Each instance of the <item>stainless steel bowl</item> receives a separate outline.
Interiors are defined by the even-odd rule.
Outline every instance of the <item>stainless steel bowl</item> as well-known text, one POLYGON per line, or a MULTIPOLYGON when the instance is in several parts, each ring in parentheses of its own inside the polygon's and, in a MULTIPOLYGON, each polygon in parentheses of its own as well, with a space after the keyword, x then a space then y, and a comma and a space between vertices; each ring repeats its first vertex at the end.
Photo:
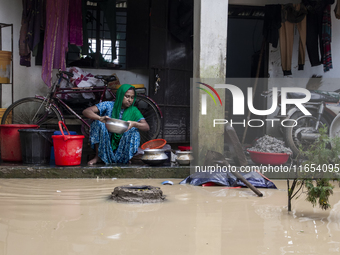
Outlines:
POLYGON ((110 118, 106 120, 105 125, 109 132, 112 133, 122 134, 128 129, 129 123, 126 121, 121 120, 117 119, 110 118))
POLYGON ((177 161, 179 165, 190 165, 190 163, 193 159, 192 152, 190 151, 178 151, 176 154, 176 161, 177 161))
POLYGON ((145 151, 144 149, 144 154, 141 159, 143 162, 149 165, 160 165, 166 162, 168 158, 168 157, 162 149, 146 149, 145 151))

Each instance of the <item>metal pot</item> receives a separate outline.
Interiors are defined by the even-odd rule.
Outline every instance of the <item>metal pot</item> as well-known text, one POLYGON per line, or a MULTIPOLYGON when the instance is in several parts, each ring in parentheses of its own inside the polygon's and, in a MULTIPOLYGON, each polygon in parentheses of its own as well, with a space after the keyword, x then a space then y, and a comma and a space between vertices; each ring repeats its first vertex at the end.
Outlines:
POLYGON ((110 118, 106 120, 105 125, 109 132, 112 133, 122 134, 128 129, 129 123, 126 121, 121 120, 112 118, 110 118))
POLYGON ((144 150, 144 154, 141 159, 143 162, 149 165, 160 165, 167 161, 168 157, 162 149, 146 149, 148 150, 144 150))
POLYGON ((192 152, 190 151, 178 151, 176 154, 176 161, 181 165, 190 165, 190 163, 193 159, 192 152))

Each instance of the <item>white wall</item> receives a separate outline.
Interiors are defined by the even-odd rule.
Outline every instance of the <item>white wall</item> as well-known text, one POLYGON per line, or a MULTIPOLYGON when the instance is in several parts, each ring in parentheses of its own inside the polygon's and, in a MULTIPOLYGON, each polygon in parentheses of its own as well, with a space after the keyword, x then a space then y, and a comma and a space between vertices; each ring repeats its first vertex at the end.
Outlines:
MULTIPOLYGON (((13 55, 14 71, 14 100, 18 100, 24 97, 33 96, 37 94, 44 95, 48 92, 48 88, 42 80, 41 77, 41 66, 35 66, 35 61, 33 57, 32 60, 31 67, 25 67, 19 65, 20 58, 19 57, 18 43, 19 39, 19 34, 21 26, 22 2, 21 0, 0 0, 0 23, 13 24, 13 35, 14 51, 13 55)), ((86 69, 86 71, 94 74, 109 74, 116 73, 121 83, 143 84, 147 87, 149 82, 147 70, 138 70, 131 72, 130 71, 118 70, 86 69)), ((5 108, 11 104, 11 91, 9 85, 3 85, 2 107, 5 108)))

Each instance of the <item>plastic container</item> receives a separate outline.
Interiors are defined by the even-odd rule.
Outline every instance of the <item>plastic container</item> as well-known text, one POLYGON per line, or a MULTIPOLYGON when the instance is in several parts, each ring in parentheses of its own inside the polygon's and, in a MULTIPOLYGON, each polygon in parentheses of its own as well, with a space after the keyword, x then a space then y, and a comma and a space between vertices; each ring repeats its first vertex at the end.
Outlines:
POLYGON ((251 151, 248 149, 246 150, 249 152, 251 160, 255 163, 259 164, 274 165, 280 165, 285 163, 288 161, 290 154, 286 153, 271 153, 263 152, 251 151))
MULTIPOLYGON (((50 164, 55 164, 54 146, 55 145, 52 145, 50 156, 50 164)), ((56 131, 52 134, 55 135, 62 135, 61 131, 56 131)), ((77 135, 77 132, 75 131, 69 131, 70 135, 77 135)), ((53 139, 52 142, 53 143, 53 139)))
POLYGON ((178 146, 178 149, 182 151, 191 151, 192 149, 192 147, 190 146, 178 146))
POLYGON ((166 140, 164 139, 155 139, 144 143, 141 147, 143 150, 148 149, 159 149, 163 148, 166 143, 166 140))
POLYGON ((54 146, 55 164, 61 166, 81 165, 81 160, 83 143, 84 135, 70 135, 70 133, 65 125, 62 121, 59 121, 59 127, 62 135, 53 135, 52 137, 54 146), (66 130, 69 135, 65 135, 61 126, 62 124, 66 130))
MULTIPOLYGON (((56 131, 52 134, 55 135, 63 135, 61 131, 56 131)), ((68 131, 70 135, 77 135, 77 132, 75 131, 68 131)))
POLYGON ((41 129, 19 129, 20 136, 22 159, 23 163, 30 164, 48 164, 50 160, 51 148, 53 144, 52 140, 52 136, 55 130, 41 129))
POLYGON ((164 181, 160 184, 165 185, 173 185, 173 182, 169 180, 165 181, 164 181))
POLYGON ((10 83, 10 67, 12 55, 12 52, 8 51, 0 51, 0 83, 10 83))
POLYGON ((18 131, 18 130, 22 129, 39 128, 39 126, 37 125, 21 124, 2 124, 0 126, 1 148, 1 159, 4 161, 22 161, 21 144, 20 139, 20 135, 18 131))

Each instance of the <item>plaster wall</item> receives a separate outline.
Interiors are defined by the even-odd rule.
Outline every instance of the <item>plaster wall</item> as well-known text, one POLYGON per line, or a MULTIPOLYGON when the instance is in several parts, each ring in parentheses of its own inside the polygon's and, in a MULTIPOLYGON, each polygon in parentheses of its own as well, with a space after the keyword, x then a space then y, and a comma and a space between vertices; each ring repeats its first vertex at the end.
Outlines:
MULTIPOLYGON (((14 101, 18 100, 22 98, 37 95, 46 95, 48 88, 42 80, 41 77, 41 66, 35 66, 35 60, 32 56, 31 67, 20 66, 19 61, 20 62, 18 45, 20 28, 21 28, 22 0, 1 0, 0 5, 0 23, 13 24, 13 56, 14 78, 13 82, 14 94, 14 101)), ((121 83, 144 84, 147 88, 149 82, 147 70, 135 70, 131 71, 119 70, 93 69, 84 69, 84 70, 93 74, 101 74, 106 75, 116 73, 121 83)), ((9 85, 3 84, 2 108, 8 107, 11 103, 11 86, 9 85)), ((6 41, 2 48, 10 50, 10 35, 7 35, 6 41)), ((55 79, 55 71, 53 77, 53 82, 55 79)))

